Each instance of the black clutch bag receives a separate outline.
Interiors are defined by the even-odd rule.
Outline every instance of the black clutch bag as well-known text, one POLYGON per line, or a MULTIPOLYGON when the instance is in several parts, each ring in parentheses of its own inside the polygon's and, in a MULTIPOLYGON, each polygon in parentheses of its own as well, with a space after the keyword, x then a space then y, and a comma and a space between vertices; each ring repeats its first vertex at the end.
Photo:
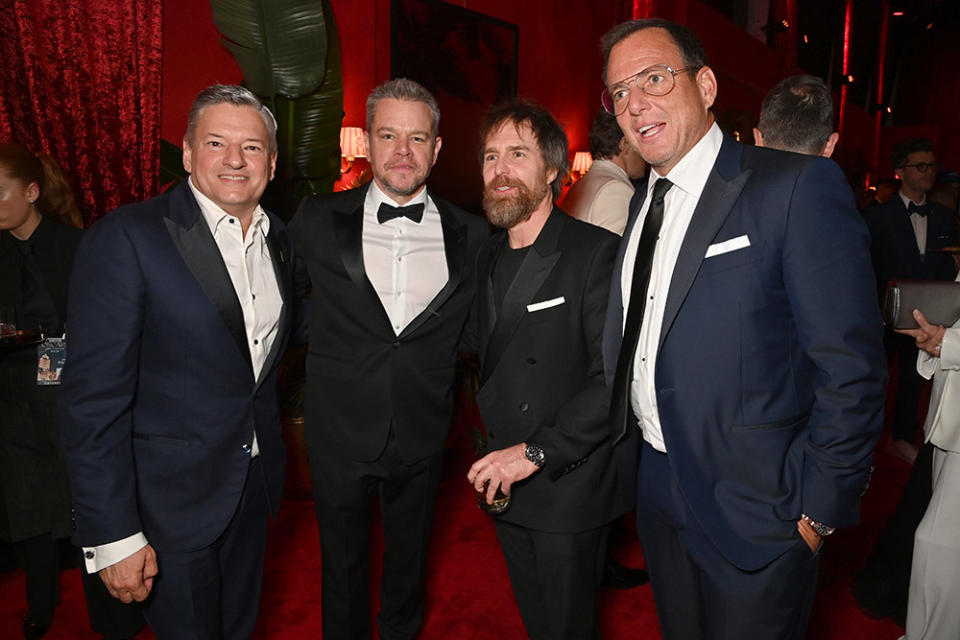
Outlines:
POLYGON ((955 324, 960 317, 960 282, 931 280, 891 280, 886 289, 883 307, 884 324, 894 329, 915 329, 919 328, 912 314, 913 309, 919 309, 931 324, 949 327, 955 324))

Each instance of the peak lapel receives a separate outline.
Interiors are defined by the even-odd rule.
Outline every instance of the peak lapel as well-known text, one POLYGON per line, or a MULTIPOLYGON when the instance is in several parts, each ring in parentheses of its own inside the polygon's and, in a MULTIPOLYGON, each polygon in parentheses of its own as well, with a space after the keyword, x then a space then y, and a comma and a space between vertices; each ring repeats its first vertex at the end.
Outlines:
MULTIPOLYGON (((497 318, 486 349, 481 380, 481 386, 495 369, 506 347, 527 312, 527 307, 548 277, 561 256, 561 252, 557 248, 558 239, 564 225, 569 218, 555 206, 539 235, 525 257, 505 294, 501 308, 502 312, 497 318)), ((490 304, 495 305, 495 301, 491 299, 490 304)))

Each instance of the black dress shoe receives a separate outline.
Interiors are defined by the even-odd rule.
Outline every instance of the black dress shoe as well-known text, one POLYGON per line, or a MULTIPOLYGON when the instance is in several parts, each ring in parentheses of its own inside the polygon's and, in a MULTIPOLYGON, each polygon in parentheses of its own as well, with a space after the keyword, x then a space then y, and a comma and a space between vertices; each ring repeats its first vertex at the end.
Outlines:
POLYGON ((604 573, 602 583, 603 586, 621 589, 630 589, 645 584, 649 582, 649 577, 646 570, 626 567, 618 563, 611 558, 608 558, 604 568, 604 573))
POLYGON ((23 618, 23 632, 25 640, 38 640, 44 636, 49 631, 50 623, 40 624, 34 622, 28 618, 23 618))

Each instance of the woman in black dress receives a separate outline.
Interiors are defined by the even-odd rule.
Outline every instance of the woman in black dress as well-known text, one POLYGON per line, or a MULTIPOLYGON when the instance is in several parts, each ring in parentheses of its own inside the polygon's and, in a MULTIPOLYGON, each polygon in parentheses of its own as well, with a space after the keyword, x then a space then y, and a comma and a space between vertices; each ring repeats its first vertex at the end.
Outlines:
POLYGON ((47 155, 39 158, 20 145, 0 144, 0 307, 13 316, 21 335, 0 337, 0 539, 10 542, 25 572, 28 611, 23 623, 25 638, 39 638, 48 630, 58 598, 59 541, 72 534, 71 509, 64 463, 60 453, 56 409, 56 371, 38 373, 38 364, 43 353, 34 332, 53 337, 63 336, 66 311, 68 277, 79 236, 80 213, 58 166, 47 155))

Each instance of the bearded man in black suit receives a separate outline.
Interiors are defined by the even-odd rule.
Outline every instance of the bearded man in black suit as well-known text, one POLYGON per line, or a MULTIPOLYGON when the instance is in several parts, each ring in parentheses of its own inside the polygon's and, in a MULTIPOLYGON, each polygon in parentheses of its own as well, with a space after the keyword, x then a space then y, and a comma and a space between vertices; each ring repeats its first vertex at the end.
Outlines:
POLYGON ((472 466, 467 479, 492 502, 498 489, 511 496, 511 505, 495 522, 519 609, 529 636, 539 640, 597 638, 596 594, 604 568, 606 525, 623 512, 607 421, 608 405, 603 376, 602 343, 608 288, 618 237, 613 233, 568 216, 554 204, 567 172, 567 137, 549 112, 531 103, 519 102, 492 108, 483 127, 481 160, 485 187, 484 206, 489 222, 507 231, 491 238, 479 254, 475 341, 482 369, 478 401, 492 451, 472 466))

